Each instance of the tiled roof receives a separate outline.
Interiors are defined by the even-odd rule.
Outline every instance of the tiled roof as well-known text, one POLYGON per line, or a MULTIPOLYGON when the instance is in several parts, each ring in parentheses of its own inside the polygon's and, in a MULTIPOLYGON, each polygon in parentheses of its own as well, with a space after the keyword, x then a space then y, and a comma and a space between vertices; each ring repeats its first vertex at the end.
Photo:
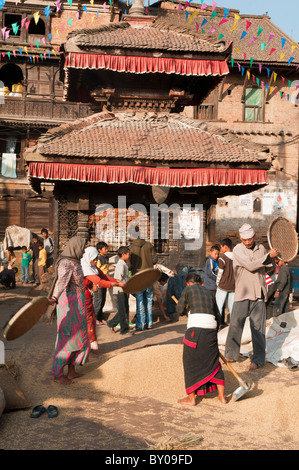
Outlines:
POLYGON ((212 43, 218 43, 223 40, 227 45, 228 41, 233 41, 232 57, 237 60, 244 61, 244 51, 248 62, 251 57, 256 61, 286 65, 292 55, 295 59, 291 64, 297 66, 299 62, 299 45, 292 52, 292 46, 295 42, 270 20, 272 19, 266 15, 250 15, 242 14, 237 10, 230 10, 227 17, 228 21, 219 26, 220 21, 224 18, 224 8, 216 8, 217 15, 211 19, 212 10, 210 6, 200 12, 201 4, 192 3, 187 7, 188 17, 187 21, 184 6, 186 2, 182 2, 178 0, 174 0, 173 6, 165 4, 165 8, 151 8, 150 13, 159 15, 154 26, 159 28, 163 28, 167 26, 172 29, 176 29, 177 27, 184 28, 194 37, 208 40, 212 43), (235 14, 239 14, 240 18, 237 22, 237 27, 233 32, 231 29, 235 22, 235 14), (172 8, 178 8, 178 3, 182 3, 183 7, 179 12, 172 8), (191 21, 191 17, 196 9, 198 13, 191 21), (286 40, 283 49, 281 38, 286 40), (217 40, 220 34, 224 35, 223 39, 217 40), (281 53, 285 53, 285 56, 280 61, 281 53), (263 50, 261 46, 263 42, 266 45, 263 50), (208 20, 202 27, 203 20, 208 20), (256 40, 249 44, 255 36, 256 40), (213 27, 216 30, 210 34, 213 27), (277 49, 270 55, 272 49, 277 49), (261 27, 260 34, 258 35, 259 29, 261 27), (244 31, 244 36, 241 40, 241 38, 244 31), (203 29, 206 33, 201 33, 203 29))
POLYGON ((251 164, 255 165, 268 159, 267 155, 263 152, 267 149, 258 145, 254 145, 229 133, 196 120, 190 119, 178 114, 130 113, 121 113, 113 114, 102 112, 72 123, 50 130, 40 138, 35 149, 40 155, 55 157, 55 161, 59 161, 59 157, 64 157, 88 160, 92 163, 106 162, 141 161, 154 164, 166 164, 179 163, 190 164, 194 163, 251 164))
POLYGON ((222 44, 211 44, 208 40, 204 39, 191 37, 186 30, 182 29, 175 31, 170 29, 166 26, 159 28, 160 27, 147 26, 140 28, 131 27, 129 23, 123 22, 115 23, 95 29, 75 30, 68 35, 66 46, 69 49, 73 43, 81 49, 94 47, 107 48, 113 48, 162 51, 171 52, 192 52, 196 53, 215 52, 221 53, 228 48, 222 44))

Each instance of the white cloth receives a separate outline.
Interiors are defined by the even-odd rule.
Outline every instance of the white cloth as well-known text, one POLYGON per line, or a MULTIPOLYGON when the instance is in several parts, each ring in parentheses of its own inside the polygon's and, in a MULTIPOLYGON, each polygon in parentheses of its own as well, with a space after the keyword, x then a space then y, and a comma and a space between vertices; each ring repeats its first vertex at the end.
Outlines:
POLYGON ((11 246, 15 248, 25 246, 29 249, 32 239, 32 234, 29 229, 28 229, 14 225, 10 226, 8 226, 5 231, 4 241, 3 244, 4 250, 11 246))
POLYGON ((189 312, 188 316, 187 329, 196 327, 199 328, 205 328, 210 329, 217 328, 217 322, 214 316, 215 315, 200 313, 194 313, 190 314, 189 312))
POLYGON ((16 170, 16 154, 14 153, 2 153, 2 159, 1 172, 2 176, 9 178, 15 178, 17 177, 16 170))
POLYGON ((91 275, 100 275, 96 266, 91 266, 90 262, 98 258, 98 254, 99 254, 96 248, 94 247, 89 247, 87 248, 86 248, 82 258, 81 259, 81 266, 83 271, 84 277, 91 275))
MULTIPOLYGON (((266 361, 272 363, 276 366, 283 366, 281 361, 290 357, 295 361, 299 361, 299 309, 298 309, 285 313, 267 320, 266 327, 266 361)), ((252 351, 252 342, 249 318, 247 317, 244 327, 241 342, 241 346, 240 353, 247 357, 252 351)), ((222 329, 218 334, 218 345, 224 349, 229 328, 229 327, 222 329)))

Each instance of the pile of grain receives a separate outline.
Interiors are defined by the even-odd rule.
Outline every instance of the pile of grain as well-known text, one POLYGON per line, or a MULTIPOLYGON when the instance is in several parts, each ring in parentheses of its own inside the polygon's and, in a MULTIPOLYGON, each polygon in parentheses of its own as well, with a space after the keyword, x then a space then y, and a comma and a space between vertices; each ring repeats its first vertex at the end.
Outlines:
POLYGON ((183 366, 182 359, 183 345, 169 344, 167 345, 159 345, 137 349, 120 354, 110 359, 97 369, 85 376, 84 382, 92 382, 93 386, 96 390, 109 393, 110 395, 136 397, 149 397, 173 402, 185 395, 183 366))

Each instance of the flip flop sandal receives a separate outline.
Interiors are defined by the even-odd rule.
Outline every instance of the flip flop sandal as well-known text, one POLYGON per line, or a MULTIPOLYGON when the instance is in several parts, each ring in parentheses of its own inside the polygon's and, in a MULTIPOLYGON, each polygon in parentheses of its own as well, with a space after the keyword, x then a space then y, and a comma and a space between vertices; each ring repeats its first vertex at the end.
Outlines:
POLYGON ((48 417, 50 418, 54 418, 58 416, 58 409, 57 407, 53 405, 49 405, 47 409, 48 417))
POLYGON ((33 408, 30 416, 33 418, 39 418, 46 410, 45 406, 39 405, 33 408))

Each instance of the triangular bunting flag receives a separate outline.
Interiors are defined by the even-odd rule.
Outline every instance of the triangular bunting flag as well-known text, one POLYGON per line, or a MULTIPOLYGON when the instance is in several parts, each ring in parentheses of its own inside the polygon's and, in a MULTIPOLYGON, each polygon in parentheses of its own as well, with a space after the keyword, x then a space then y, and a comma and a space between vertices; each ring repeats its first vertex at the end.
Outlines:
POLYGON ((33 13, 33 16, 36 26, 39 21, 40 15, 39 11, 38 10, 37 12, 33 13))
POLYGON ((219 26, 229 21, 227 20, 229 19, 224 18, 219 22, 219 26))
POLYGON ((269 40, 270 41, 274 38, 275 34, 271 32, 270 31, 269 40))
POLYGON ((267 45, 266 43, 261 43, 261 51, 263 51, 267 45))
POLYGON ((259 27, 258 29, 257 36, 258 36, 262 33, 263 29, 264 28, 259 27))
POLYGON ((283 48, 286 42, 286 39, 285 38, 281 38, 282 48, 283 48))
POLYGON ((281 53, 279 61, 280 59, 280 61, 284 58, 285 54, 285 53, 281 53))
POLYGON ((271 55, 277 50, 274 48, 272 48, 269 54, 270 55, 271 55))
POLYGON ((228 18, 227 17, 229 13, 229 9, 224 8, 224 18, 228 18))
POLYGON ((246 30, 247 32, 250 27, 252 23, 251 22, 247 20, 246 23, 246 30))
POLYGON ((246 30, 245 32, 244 30, 243 32, 240 39, 242 40, 247 34, 246 30))

